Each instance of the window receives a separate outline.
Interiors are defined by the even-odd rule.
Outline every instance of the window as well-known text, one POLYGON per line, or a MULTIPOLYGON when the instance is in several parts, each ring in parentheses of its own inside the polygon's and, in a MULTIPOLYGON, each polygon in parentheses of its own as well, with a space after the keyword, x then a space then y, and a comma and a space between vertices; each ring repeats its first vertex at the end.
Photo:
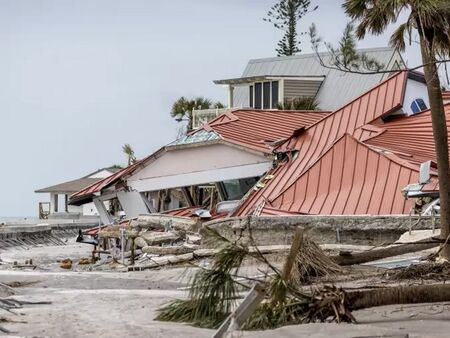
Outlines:
POLYGON ((257 82, 249 86, 249 106, 256 109, 276 109, 278 104, 279 98, 279 81, 267 81, 265 82, 257 82))
POLYGON ((412 103, 411 105, 411 109, 413 113, 414 114, 415 114, 419 112, 423 111, 427 109, 427 105, 425 104, 424 100, 420 98, 416 98, 412 103))
POLYGON ((262 83, 256 83, 254 84, 255 88, 254 103, 254 108, 257 109, 261 109, 262 105, 262 83))
POLYGON ((271 91, 272 89, 272 102, 271 104, 272 108, 277 108, 279 96, 279 85, 278 81, 272 81, 271 86, 272 86, 271 91))
POLYGON ((271 96, 270 90, 271 88, 271 83, 269 82, 264 82, 263 85, 263 108, 266 109, 270 109, 271 105, 270 106, 271 96))

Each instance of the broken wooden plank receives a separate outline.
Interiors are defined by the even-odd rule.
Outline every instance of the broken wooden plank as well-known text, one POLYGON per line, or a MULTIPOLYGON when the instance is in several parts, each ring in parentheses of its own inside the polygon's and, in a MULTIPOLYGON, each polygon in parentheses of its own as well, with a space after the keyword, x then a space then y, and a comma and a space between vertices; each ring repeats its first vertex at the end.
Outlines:
POLYGON ((255 283, 255 284, 245 297, 239 305, 221 325, 212 337, 213 338, 223 338, 226 333, 241 329, 240 328, 245 322, 253 313, 262 301, 265 295, 265 290, 264 286, 260 283, 255 283))

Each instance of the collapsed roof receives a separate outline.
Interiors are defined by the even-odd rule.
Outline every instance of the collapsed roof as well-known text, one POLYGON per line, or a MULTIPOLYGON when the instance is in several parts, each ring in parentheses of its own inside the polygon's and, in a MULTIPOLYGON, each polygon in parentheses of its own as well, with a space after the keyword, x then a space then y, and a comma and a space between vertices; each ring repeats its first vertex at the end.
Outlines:
MULTIPOLYGON (((109 177, 94 184, 72 195, 70 199, 71 204, 80 205, 90 201, 104 190, 126 180, 132 175, 136 175, 143 169, 147 167, 168 153, 178 152, 185 149, 186 161, 191 161, 192 150, 200 146, 211 146, 219 144, 254 154, 260 157, 254 157, 255 163, 260 163, 258 175, 262 174, 271 166, 272 160, 273 147, 289 138, 295 133, 311 125, 327 116, 331 112, 311 111, 295 111, 253 110, 241 109, 221 115, 198 129, 160 149, 158 151, 109 177), (261 167, 262 158, 267 165, 261 167)), ((183 176, 181 181, 185 184, 197 184, 199 177, 203 177, 198 168, 194 170, 191 166, 177 166, 170 173, 166 171, 167 180, 162 176, 152 178, 148 176, 144 178, 138 177, 133 183, 140 186, 147 181, 147 189, 151 185, 152 189, 157 189, 171 188, 170 184, 175 184, 175 174, 183 176)), ((245 167, 234 168, 234 174, 242 177, 246 177, 245 167)), ((150 189, 141 191, 154 191, 150 189)), ((197 162, 202 163, 199 158, 197 162)), ((251 176, 255 176, 253 171, 251 176)))
MULTIPOLYGON (((430 112, 423 112, 414 116, 385 119, 388 115, 400 110, 403 103, 408 75, 406 71, 397 73, 362 95, 306 129, 277 147, 276 151, 288 155, 287 159, 268 173, 269 179, 263 179, 259 189, 254 189, 243 201, 233 215, 316 214, 408 214, 414 201, 405 201, 400 190, 409 183, 417 182, 420 162, 434 158, 434 143, 432 135, 430 112)), ((450 105, 445 109, 450 110, 450 105)))

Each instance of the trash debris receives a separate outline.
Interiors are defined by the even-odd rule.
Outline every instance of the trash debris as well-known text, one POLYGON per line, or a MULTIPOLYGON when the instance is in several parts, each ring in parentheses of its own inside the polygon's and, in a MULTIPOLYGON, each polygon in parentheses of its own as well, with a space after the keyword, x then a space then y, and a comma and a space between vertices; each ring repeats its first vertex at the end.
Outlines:
POLYGON ((70 259, 65 259, 60 262, 60 267, 64 269, 71 269, 72 267, 72 260, 70 259))

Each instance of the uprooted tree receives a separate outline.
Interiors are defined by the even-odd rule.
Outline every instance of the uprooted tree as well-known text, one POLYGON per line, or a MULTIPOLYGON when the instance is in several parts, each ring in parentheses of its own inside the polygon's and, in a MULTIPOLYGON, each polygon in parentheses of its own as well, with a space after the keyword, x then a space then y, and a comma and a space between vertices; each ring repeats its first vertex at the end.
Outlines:
MULTIPOLYGON (((343 7, 346 13, 356 24, 355 36, 359 39, 363 39, 367 33, 378 35, 383 33, 390 24, 396 24, 401 13, 408 11, 409 15, 406 21, 399 25, 392 35, 389 43, 400 51, 404 51, 406 46, 406 39, 411 43, 413 31, 417 33, 421 49, 422 65, 408 69, 410 70, 423 68, 430 102, 432 125, 435 145, 439 182, 441 234, 442 239, 447 239, 450 235, 450 175, 448 149, 448 134, 440 81, 438 69, 440 65, 445 65, 450 56, 450 5, 448 0, 344 0, 343 7)), ((317 37, 316 29, 313 25, 310 30, 311 42, 321 64, 326 67, 352 73, 363 74, 390 73, 396 70, 387 70, 377 63, 356 51, 355 45, 352 41, 353 26, 349 24, 336 50, 329 44, 325 44, 331 55, 331 61, 327 64, 322 60, 318 48, 321 39, 317 37)), ((441 250, 441 257, 450 259, 450 243, 441 250)))
POLYGON ((303 234, 303 228, 297 228, 290 251, 281 270, 272 264, 258 249, 250 233, 248 240, 232 241, 220 235, 217 231, 206 228, 207 243, 219 249, 212 262, 208 267, 199 267, 191 280, 188 300, 175 300, 159 309, 158 320, 191 323, 198 326, 213 328, 217 327, 226 320, 240 298, 240 292, 250 289, 251 284, 259 284, 264 295, 262 303, 242 322, 241 329, 269 329, 287 325, 333 320, 337 322, 357 322, 351 312, 360 309, 393 304, 426 303, 450 300, 450 285, 445 284, 372 288, 368 287, 357 290, 347 290, 331 285, 313 288, 311 292, 304 286, 313 283, 316 277, 335 276, 346 272, 337 263, 335 258, 326 255, 316 244, 303 234), (258 270, 265 273, 258 277, 249 277, 240 272, 244 260, 249 258, 262 264, 258 270))

